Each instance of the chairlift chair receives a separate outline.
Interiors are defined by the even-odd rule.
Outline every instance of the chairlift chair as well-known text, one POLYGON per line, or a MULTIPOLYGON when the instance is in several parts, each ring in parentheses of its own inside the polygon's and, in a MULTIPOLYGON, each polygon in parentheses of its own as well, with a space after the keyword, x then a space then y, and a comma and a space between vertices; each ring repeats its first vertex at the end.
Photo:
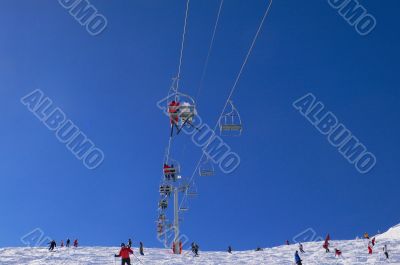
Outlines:
POLYGON ((198 193, 194 191, 188 191, 187 194, 187 196, 192 197, 192 198, 198 196, 198 193))
POLYGON ((172 191, 172 187, 169 185, 161 185, 160 188, 160 195, 170 196, 172 191))
POLYGON ((163 210, 167 208, 168 206, 168 201, 165 199, 164 199, 160 201, 159 204, 159 208, 163 210))
POLYGON ((172 192, 172 186, 170 185, 160 185, 159 191, 160 193, 160 195, 170 196, 170 195, 172 192))
POLYGON ((199 175, 202 176, 213 176, 215 172, 214 170, 214 166, 212 162, 209 158, 207 158, 200 164, 199 169, 199 175))
POLYGON ((176 125, 179 129, 178 128, 178 132, 185 126, 189 126, 189 125, 193 126, 193 119, 197 114, 196 104, 194 99, 190 96, 186 94, 172 90, 172 93, 169 94, 167 102, 167 107, 171 122, 176 125))
POLYGON ((188 211, 190 209, 187 207, 181 207, 180 206, 179 211, 184 212, 188 211))
POLYGON ((225 136, 240 136, 242 133, 243 128, 241 119, 240 115, 238 111, 234 106, 232 101, 229 101, 230 107, 230 111, 226 112, 227 113, 222 114, 219 120, 220 135, 225 136))
POLYGON ((198 194, 197 189, 194 183, 187 189, 186 194, 187 196, 192 198, 197 196, 198 194))
POLYGON ((166 215, 162 213, 161 214, 160 213, 157 221, 158 223, 162 223, 166 221, 166 215))
POLYGON ((163 171, 164 179, 167 181, 175 181, 181 177, 179 177, 180 173, 180 166, 179 162, 173 159, 169 158, 167 158, 163 166, 163 171))

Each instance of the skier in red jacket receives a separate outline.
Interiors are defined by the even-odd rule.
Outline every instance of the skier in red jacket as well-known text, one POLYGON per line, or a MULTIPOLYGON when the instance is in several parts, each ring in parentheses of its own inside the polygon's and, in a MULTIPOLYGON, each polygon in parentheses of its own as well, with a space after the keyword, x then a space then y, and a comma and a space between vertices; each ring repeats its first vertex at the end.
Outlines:
POLYGON ((134 254, 133 253, 132 249, 128 246, 125 246, 124 242, 123 244, 122 242, 120 251, 118 255, 115 255, 115 257, 121 257, 121 264, 123 265, 128 264, 126 265, 131 265, 130 254, 134 254))
POLYGON ((338 249, 335 248, 335 256, 336 256, 340 257, 342 254, 342 252, 338 249))
POLYGON ((169 103, 168 108, 168 112, 170 117, 171 129, 171 138, 173 134, 173 127, 176 127, 177 133, 180 130, 178 126, 179 120, 179 109, 180 103, 177 101, 173 100, 173 101, 169 103))
POLYGON ((78 241, 79 240, 75 239, 73 245, 76 249, 78 246, 78 241))
POLYGON ((368 244, 368 254, 372 255, 371 254, 373 253, 372 248, 370 244, 368 244))
POLYGON ((329 240, 331 239, 329 233, 326 237, 325 241, 323 245, 324 250, 325 248, 326 253, 330 252, 329 247, 329 240))

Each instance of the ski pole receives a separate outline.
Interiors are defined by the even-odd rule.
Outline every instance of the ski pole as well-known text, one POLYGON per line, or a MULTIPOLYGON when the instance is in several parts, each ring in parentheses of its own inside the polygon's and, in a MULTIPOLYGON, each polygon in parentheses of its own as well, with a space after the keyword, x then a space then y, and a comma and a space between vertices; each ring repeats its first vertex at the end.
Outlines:
POLYGON ((133 253, 133 256, 142 264, 144 263, 133 253))

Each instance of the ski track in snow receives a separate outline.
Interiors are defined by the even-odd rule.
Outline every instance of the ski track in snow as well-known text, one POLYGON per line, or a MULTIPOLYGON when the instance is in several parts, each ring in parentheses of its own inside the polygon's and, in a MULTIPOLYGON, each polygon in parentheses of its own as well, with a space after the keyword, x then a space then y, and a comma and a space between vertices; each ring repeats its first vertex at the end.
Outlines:
MULTIPOLYGON (((330 241, 330 247, 331 253, 326 253, 322 246, 323 242, 315 242, 303 243, 304 249, 307 253, 300 254, 304 265, 360 265, 371 264, 375 265, 388 264, 396 264, 400 265, 400 225, 392 228, 387 232, 376 237, 377 243, 374 248, 374 253, 370 256, 367 250, 368 240, 363 239, 340 241, 330 241), (388 245, 390 259, 386 261, 382 249, 385 243, 388 245), (336 258, 334 254, 334 247, 340 249, 344 257, 336 258)), ((232 254, 225 252, 204 252, 200 251, 200 257, 194 257, 189 251, 185 251, 183 255, 173 255, 169 249, 145 249, 145 256, 138 255, 137 248, 134 248, 134 254, 141 260, 142 264, 133 256, 131 256, 132 264, 161 265, 246 265, 294 265, 294 252, 299 249, 297 245, 290 245, 264 249, 264 251, 239 251, 232 254)), ((99 247, 57 248, 55 252, 49 252, 47 248, 41 247, 22 247, 18 248, 0 248, 0 265, 97 265, 112 265, 121 264, 121 260, 112 256, 119 251, 119 248, 113 247, 99 247)))

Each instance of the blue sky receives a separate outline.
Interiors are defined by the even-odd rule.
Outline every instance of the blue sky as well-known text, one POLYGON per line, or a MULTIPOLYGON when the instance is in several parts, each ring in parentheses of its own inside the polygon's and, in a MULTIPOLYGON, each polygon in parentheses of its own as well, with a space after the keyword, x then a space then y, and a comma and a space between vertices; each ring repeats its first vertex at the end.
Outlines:
MULTIPOLYGON (((57 239, 78 237, 83 245, 116 245, 130 237, 136 242, 143 241, 146 246, 161 247, 156 237, 155 219, 162 162, 169 132, 168 121, 156 106, 156 102, 167 95, 171 79, 176 73, 185 2, 175 0, 91 1, 108 20, 108 26, 102 34, 93 38, 57 1, 0 1, 0 105, 2 129, 0 133, 0 247, 22 245, 19 238, 35 228, 41 228, 47 236, 57 239), (20 102, 20 98, 35 89, 41 89, 105 154, 104 164, 94 170, 89 170, 20 102)), ((225 139, 231 148, 241 156, 241 165, 234 173, 227 175, 220 172, 212 178, 196 178, 200 196, 189 203, 190 211, 183 216, 182 232, 205 249, 225 249, 229 245, 241 249, 278 245, 311 227, 322 237, 329 231, 334 239, 350 239, 367 231, 371 233, 385 229, 400 222, 398 207, 398 185, 399 111, 398 107, 399 91, 398 67, 400 39, 398 33, 398 1, 391 0, 380 3, 370 0, 360 2, 377 20, 377 28, 367 36, 360 36, 325 0, 295 1, 282 0, 275 2, 233 98, 242 116, 245 130, 240 138, 225 139), (292 107, 292 102, 310 92, 323 102, 377 158, 377 166, 367 174, 359 174, 300 113, 292 107)), ((204 86, 197 100, 201 117, 207 124, 214 125, 223 105, 265 8, 265 0, 246 1, 237 0, 225 2, 204 86)), ((194 95, 198 87, 219 1, 192 1, 183 63, 181 87, 183 92, 194 95)), ((180 161, 184 175, 190 175, 202 152, 184 135, 180 135, 172 150, 174 158, 180 161)))

